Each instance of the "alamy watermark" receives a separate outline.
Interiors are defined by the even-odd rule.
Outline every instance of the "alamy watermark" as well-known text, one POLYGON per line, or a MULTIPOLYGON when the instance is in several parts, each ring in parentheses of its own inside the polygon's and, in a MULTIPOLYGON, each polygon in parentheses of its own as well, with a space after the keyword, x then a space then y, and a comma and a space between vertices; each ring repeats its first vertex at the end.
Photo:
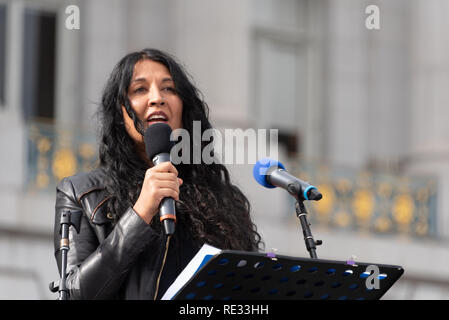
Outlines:
POLYGON ((379 30, 380 28, 380 10, 378 6, 376 5, 368 5, 365 9, 365 14, 369 15, 365 18, 365 27, 369 30, 379 30))
MULTIPOLYGON (((365 283, 366 288, 369 290, 376 289, 380 289, 380 280, 385 278, 388 276, 385 274, 380 274, 380 270, 378 266, 376 265, 368 265, 366 269, 360 276, 362 278, 366 278, 365 283)), ((357 267, 357 265, 355 261, 355 256, 353 255, 350 260, 346 261, 347 264, 352 266, 357 267)), ((344 273, 351 274, 354 272, 352 270, 348 270, 344 273)))
POLYGON ((80 28, 80 10, 78 6, 76 5, 70 5, 66 7, 65 12, 68 15, 65 21, 65 25, 66 29, 71 30, 79 30, 80 28))
MULTIPOLYGON (((368 5, 365 9, 365 14, 369 15, 365 18, 365 27, 369 30, 380 30, 380 11, 379 6, 375 5, 368 5)), ((70 5, 66 7, 65 12, 67 16, 66 18, 65 25, 66 29, 71 30, 80 30, 80 8, 76 5, 70 5)))
POLYGON ((367 277, 365 281, 365 285, 368 290, 376 289, 380 289, 380 280, 383 275, 380 274, 380 271, 378 266, 374 265, 368 265, 364 273, 367 277))
POLYGON ((198 164, 202 163, 207 164, 217 163, 226 164, 255 164, 259 159, 268 157, 278 159, 278 129, 257 129, 249 128, 245 130, 239 128, 235 129, 224 129, 224 134, 217 129, 208 129, 201 133, 201 121, 193 121, 192 138, 190 133, 185 129, 175 129, 172 133, 170 137, 172 141, 178 141, 171 151, 170 155, 172 163, 177 164, 183 163, 184 164, 198 164), (204 147, 201 146, 207 143, 204 147))

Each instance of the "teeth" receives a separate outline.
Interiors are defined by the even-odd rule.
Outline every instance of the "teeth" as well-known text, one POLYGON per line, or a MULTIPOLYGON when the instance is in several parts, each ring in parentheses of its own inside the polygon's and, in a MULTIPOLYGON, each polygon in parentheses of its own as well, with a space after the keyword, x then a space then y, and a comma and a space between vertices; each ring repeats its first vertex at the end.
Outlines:
POLYGON ((151 120, 165 120, 167 119, 163 116, 157 115, 153 115, 155 116, 152 116, 148 119, 151 120))

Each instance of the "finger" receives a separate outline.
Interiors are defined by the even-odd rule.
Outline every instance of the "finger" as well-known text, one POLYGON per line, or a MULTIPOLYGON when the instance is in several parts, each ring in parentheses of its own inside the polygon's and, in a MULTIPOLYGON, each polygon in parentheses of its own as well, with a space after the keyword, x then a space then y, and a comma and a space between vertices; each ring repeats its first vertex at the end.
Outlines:
POLYGON ((158 190, 158 196, 160 200, 161 202, 163 198, 172 198, 175 200, 179 200, 179 193, 174 190, 170 188, 162 188, 158 190))
POLYGON ((179 186, 177 182, 175 181, 158 180, 153 182, 153 186, 158 189, 171 189, 177 192, 179 192, 179 186))
POLYGON ((169 172, 152 172, 151 174, 151 178, 156 180, 167 181, 177 181, 177 178, 176 174, 169 172))
POLYGON ((176 168, 172 163, 167 161, 159 164, 150 169, 156 172, 171 172, 177 175, 178 175, 178 172, 176 168))

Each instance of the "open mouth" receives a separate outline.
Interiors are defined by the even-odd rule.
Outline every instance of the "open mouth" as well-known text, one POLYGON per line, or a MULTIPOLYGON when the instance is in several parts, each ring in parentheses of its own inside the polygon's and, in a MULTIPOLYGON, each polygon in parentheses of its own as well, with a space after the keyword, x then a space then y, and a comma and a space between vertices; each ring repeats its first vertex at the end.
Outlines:
POLYGON ((147 118, 147 122, 150 124, 158 122, 164 122, 164 123, 168 122, 168 117, 165 113, 161 111, 156 111, 158 112, 154 112, 147 118))

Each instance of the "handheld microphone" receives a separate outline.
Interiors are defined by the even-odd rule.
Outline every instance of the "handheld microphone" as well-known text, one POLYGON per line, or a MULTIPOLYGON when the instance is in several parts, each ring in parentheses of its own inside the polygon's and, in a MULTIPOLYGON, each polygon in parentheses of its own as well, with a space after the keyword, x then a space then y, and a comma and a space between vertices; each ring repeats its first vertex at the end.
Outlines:
MULTIPOLYGON (((144 133, 144 139, 147 156, 152 161, 154 165, 164 162, 170 162, 170 151, 174 144, 174 142, 170 140, 170 137, 172 130, 168 124, 164 123, 155 123, 148 128, 144 133)), ((172 235, 175 231, 176 214, 175 207, 175 202, 173 198, 169 197, 162 199, 159 208, 159 215, 166 235, 172 235)))
POLYGON ((321 199, 322 195, 315 186, 312 185, 307 182, 303 181, 288 173, 282 163, 273 159, 265 158, 258 161, 253 168, 253 176, 258 183, 267 188, 271 188, 280 187, 286 190, 299 201, 309 200, 313 200, 317 201, 321 199))

